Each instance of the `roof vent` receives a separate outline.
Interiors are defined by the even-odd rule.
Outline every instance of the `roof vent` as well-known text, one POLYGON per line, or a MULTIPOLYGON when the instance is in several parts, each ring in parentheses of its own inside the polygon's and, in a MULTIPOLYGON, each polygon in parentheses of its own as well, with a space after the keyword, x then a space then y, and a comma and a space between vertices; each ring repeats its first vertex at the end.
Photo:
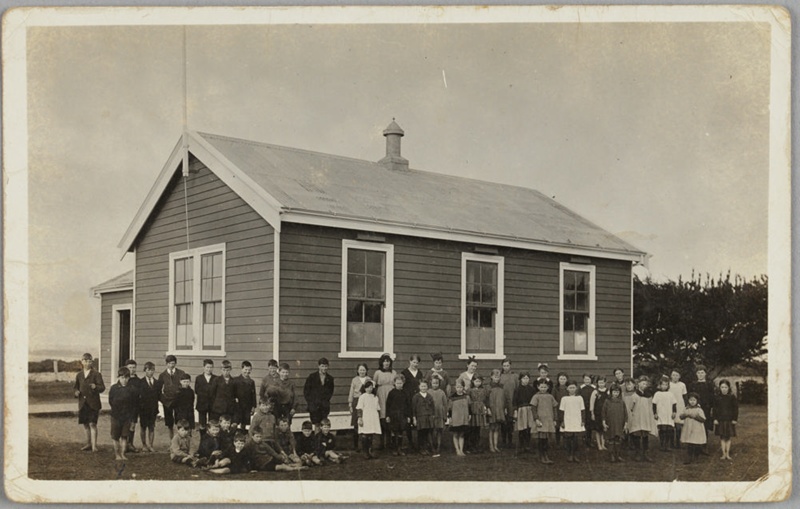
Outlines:
POLYGON ((386 156, 379 161, 380 164, 391 170, 409 170, 409 161, 401 156, 401 139, 404 135, 404 131, 400 127, 393 119, 389 126, 382 132, 386 139, 386 156))

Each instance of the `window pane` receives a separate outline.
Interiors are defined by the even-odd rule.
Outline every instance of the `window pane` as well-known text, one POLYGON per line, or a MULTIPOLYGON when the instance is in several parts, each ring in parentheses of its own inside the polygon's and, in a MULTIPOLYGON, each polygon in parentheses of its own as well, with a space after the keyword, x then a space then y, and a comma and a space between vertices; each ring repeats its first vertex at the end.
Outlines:
POLYGON ((486 308, 482 308, 479 313, 480 319, 480 327, 490 328, 494 328, 494 318, 495 314, 494 310, 486 308))
POLYGON ((480 352, 493 352, 495 348, 495 328, 481 328, 480 331, 480 345, 479 343, 480 352))
POLYGON ((573 314, 571 313, 565 313, 564 316, 564 322, 563 329, 565 332, 574 330, 574 323, 573 314))
POLYGON ((366 276, 366 297, 370 299, 383 299, 385 291, 384 288, 384 278, 379 276, 366 276))
POLYGON ((486 284, 497 285, 497 272, 498 266, 493 263, 481 263, 481 283, 486 284))
POLYGON ((564 311, 570 311, 575 310, 575 291, 565 291, 563 296, 564 302, 564 311))
POLYGON ((366 276, 360 275, 348 274, 348 284, 347 293, 348 297, 362 298, 366 298, 366 276))
POLYGON ((216 277, 213 281, 213 287, 212 294, 211 298, 216 301, 222 301, 222 277, 216 277))
POLYGON ((378 303, 367 302, 363 304, 364 310, 364 322, 371 323, 382 323, 382 304, 378 303))
POLYGON ((375 323, 349 323, 347 333, 347 344, 349 350, 362 350, 380 352, 383 347, 383 325, 375 323))
POLYGON ((362 250, 350 249, 348 252, 348 273, 355 273, 364 274, 366 265, 366 252, 362 250))
POLYGON ((589 309, 588 294, 580 292, 576 294, 576 304, 575 309, 582 311, 588 311, 589 309))
POLYGON ((485 305, 496 305, 497 296, 496 293, 496 287, 492 285, 483 284, 485 285, 481 285, 481 303, 485 305))
POLYGON ((570 330, 564 330, 564 353, 575 353, 574 340, 574 332, 570 330))
POLYGON ((214 300, 213 297, 213 279, 202 279, 201 288, 201 300, 205 302, 214 300))
POLYGON ((466 346, 467 352, 474 352, 478 350, 480 345, 480 329, 468 327, 466 331, 466 346))
POLYGON ((384 276, 385 274, 385 265, 384 261, 385 257, 385 252, 369 251, 366 254, 366 273, 371 275, 384 276))
POLYGON ((213 255, 213 273, 215 277, 222 277, 222 253, 217 253, 213 255))
POLYGON ((472 304, 480 304, 480 285, 476 284, 467 284, 467 292, 466 297, 467 303, 472 304))
POLYGON ((201 261, 201 279, 207 279, 213 277, 213 263, 212 256, 204 255, 201 261))
POLYGON ((573 315, 574 319, 574 331, 587 331, 587 316, 584 314, 577 314, 577 313, 573 315))
POLYGON ((576 288, 580 291, 584 291, 588 290, 588 273, 584 272, 576 272, 576 288))
POLYGON ((175 260, 175 279, 176 283, 183 281, 185 277, 184 260, 175 260))
POLYGON ((567 291, 571 291, 575 290, 575 271, 564 271, 564 288, 565 292, 567 291))
POLYGON ((359 323, 363 321, 363 306, 361 301, 353 300, 348 300, 347 317, 347 321, 350 322, 359 323))
POLYGON ((586 332, 576 331, 574 334, 574 351, 577 353, 588 353, 588 336, 586 332))
POLYGON ((467 283, 480 283, 480 267, 478 263, 474 262, 469 262, 468 260, 467 265, 467 283))

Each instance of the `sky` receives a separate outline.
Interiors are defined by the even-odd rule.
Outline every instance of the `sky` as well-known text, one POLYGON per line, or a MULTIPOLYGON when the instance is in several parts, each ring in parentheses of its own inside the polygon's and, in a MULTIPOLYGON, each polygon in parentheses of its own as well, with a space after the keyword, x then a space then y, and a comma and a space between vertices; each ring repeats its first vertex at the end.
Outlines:
MULTIPOLYGON (((385 156, 383 130, 394 118, 405 131, 402 152, 412 168, 535 188, 651 255, 647 274, 657 279, 688 277, 692 271, 756 276, 767 272, 767 241, 770 54, 769 25, 754 23, 522 23, 469 25, 317 25, 195 26, 186 28, 186 104, 189 129, 375 161, 385 156)), ((38 27, 28 29, 29 227, 30 353, 56 350, 78 352, 98 347, 101 302, 91 296, 90 288, 134 267, 131 254, 121 260, 117 246, 182 133, 184 96, 183 28, 174 26, 38 27)))

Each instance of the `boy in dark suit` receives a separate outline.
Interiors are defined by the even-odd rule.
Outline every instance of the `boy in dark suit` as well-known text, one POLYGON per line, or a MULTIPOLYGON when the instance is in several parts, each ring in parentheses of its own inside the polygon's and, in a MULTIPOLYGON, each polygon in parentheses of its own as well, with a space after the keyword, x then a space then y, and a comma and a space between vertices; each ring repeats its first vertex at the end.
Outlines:
POLYGON ((137 367, 137 362, 132 359, 125 360, 125 367, 130 371, 130 381, 127 383, 137 390, 136 412, 131 423, 130 431, 127 443, 126 452, 138 453, 139 451, 134 444, 136 425, 138 418, 138 414, 139 404, 138 399, 141 394, 141 385, 140 387, 141 379, 136 375, 137 367))
POLYGON ((130 372, 126 366, 118 369, 118 382, 112 386, 109 392, 109 404, 111 408, 111 436, 114 444, 115 460, 127 460, 125 454, 132 423, 138 411, 138 402, 139 396, 137 388, 130 384, 130 372))
POLYGON ((330 412, 330 403, 334 390, 334 379, 328 372, 329 363, 327 359, 323 357, 318 360, 318 371, 310 374, 307 378, 304 387, 304 395, 312 424, 315 426, 315 431, 319 432, 322 420, 327 419, 330 412))
POLYGON ((211 383, 217 376, 212 373, 214 365, 213 360, 206 358, 203 362, 203 368, 204 372, 196 377, 194 387, 196 395, 196 409, 198 413, 199 429, 201 434, 205 432, 207 423, 211 410, 211 383))
POLYGON ((165 357, 166 369, 159 375, 159 379, 162 390, 160 398, 164 412, 164 421, 169 430, 170 440, 174 437, 174 426, 176 421, 175 414, 174 403, 180 388, 180 377, 185 373, 176 367, 177 359, 175 355, 169 355, 165 357))
POLYGON ((180 420, 186 420, 189 425, 189 429, 193 430, 195 425, 194 410, 195 394, 191 387, 191 376, 185 372, 180 379, 181 386, 175 399, 174 404, 176 422, 180 420))
POLYGON ((154 431, 158 410, 159 399, 161 392, 161 388, 159 380, 155 378, 155 365, 151 362, 146 362, 144 366, 145 377, 140 380, 139 416, 141 432, 141 438, 143 449, 150 452, 155 452, 153 447, 154 435, 154 431))
POLYGON ((256 404, 255 396, 256 392, 255 382, 250 376, 252 369, 252 364, 246 360, 241 363, 241 376, 234 378, 234 394, 236 401, 236 413, 234 416, 234 423, 238 425, 239 429, 245 430, 250 423, 252 414, 256 404))
POLYGON ((84 426, 87 444, 80 450, 97 452, 97 423, 101 406, 100 395, 105 389, 101 374, 93 369, 93 359, 91 354, 84 353, 81 360, 83 370, 77 374, 74 386, 74 394, 78 399, 79 415, 79 423, 84 426))
POLYGON ((224 414, 231 416, 235 415, 236 409, 236 404, 233 379, 231 376, 231 363, 225 359, 222 363, 222 376, 216 377, 212 382, 210 391, 211 393, 211 418, 218 419, 224 414))

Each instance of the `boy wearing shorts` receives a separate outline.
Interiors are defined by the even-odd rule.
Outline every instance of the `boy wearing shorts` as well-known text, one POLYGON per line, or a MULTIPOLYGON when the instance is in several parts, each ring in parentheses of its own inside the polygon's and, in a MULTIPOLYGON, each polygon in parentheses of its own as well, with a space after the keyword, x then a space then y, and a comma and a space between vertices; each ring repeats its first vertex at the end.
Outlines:
POLYGON ((158 413, 158 406, 161 389, 158 379, 155 378, 155 365, 151 362, 146 362, 144 365, 145 376, 140 380, 139 403, 139 418, 143 450, 151 452, 155 452, 153 446, 155 425, 158 413))
POLYGON ((131 425, 137 413, 138 408, 138 390, 130 382, 130 371, 125 367, 118 369, 118 382, 112 386, 109 392, 109 402, 111 409, 111 436, 114 444, 115 460, 127 460, 125 454, 130 433, 131 425))
POLYGON ((74 395, 78 399, 79 415, 79 423, 84 426, 86 437, 86 445, 80 450, 97 452, 97 423, 101 406, 100 395, 105 389, 101 374, 93 368, 93 359, 91 354, 84 353, 81 360, 83 370, 77 374, 74 386, 74 395))

